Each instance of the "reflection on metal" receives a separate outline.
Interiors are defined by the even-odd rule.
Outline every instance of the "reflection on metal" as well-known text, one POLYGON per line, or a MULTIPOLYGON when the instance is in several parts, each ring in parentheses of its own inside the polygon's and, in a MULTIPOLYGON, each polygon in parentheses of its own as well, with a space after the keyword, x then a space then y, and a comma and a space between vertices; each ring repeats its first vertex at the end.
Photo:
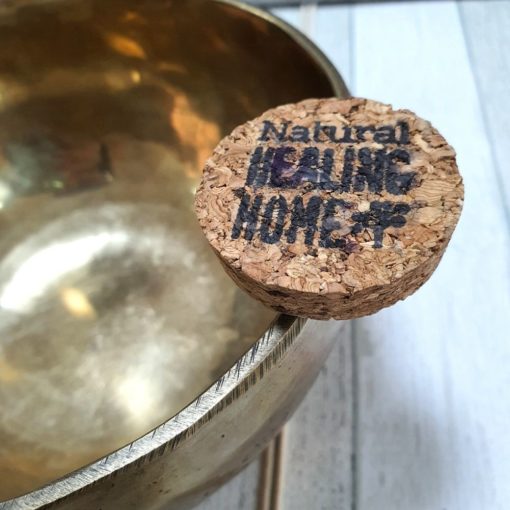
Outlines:
POLYGON ((171 112, 170 117, 170 122, 175 128, 179 144, 185 149, 195 149, 196 153, 194 158, 185 164, 185 171, 187 176, 194 179, 198 179, 201 173, 203 166, 217 144, 221 136, 219 127, 216 123, 212 122, 196 113, 189 99, 185 94, 175 91, 174 96, 174 107, 171 112))
POLYGON ((141 45, 136 41, 122 35, 114 33, 106 33, 104 37, 108 45, 115 51, 121 55, 141 59, 146 59, 147 57, 145 52, 141 45))
POLYGON ((111 244, 123 245, 127 243, 128 237, 122 232, 116 233, 101 233, 58 243, 53 243, 36 251, 24 260, 20 254, 23 250, 24 246, 19 246, 6 257, 4 263, 0 265, 0 270, 5 267, 5 273, 11 272, 11 278, 2 278, 2 284, 0 296, 0 309, 7 311, 21 313, 29 313, 36 300, 46 295, 49 290, 54 283, 63 280, 65 276, 89 264, 111 244))
POLYGON ((96 318, 96 313, 92 305, 84 292, 79 289, 73 288, 69 288, 63 287, 60 292, 61 298, 64 305, 72 315, 78 318, 91 319, 96 318))
POLYGON ((0 182, 0 209, 3 209, 6 205, 8 200, 12 194, 11 189, 7 184, 8 183, 0 182))
POLYGON ((173 421, 169 418, 222 376, 268 327, 275 315, 241 293, 224 274, 202 238, 191 207, 201 165, 219 139, 237 125, 275 105, 305 98, 346 92, 339 78, 321 56, 299 35, 282 29, 269 15, 238 7, 233 2, 145 0, 46 0, 42 2, 16 0, 0 5, 0 409, 0 500, 28 494, 0 508, 35 508, 57 500, 59 508, 157 508, 166 500, 182 507, 238 469, 245 458, 253 457, 278 428, 305 391, 330 346, 330 337, 322 336, 305 348, 299 333, 304 326, 311 335, 331 327, 281 317, 252 354, 206 396, 173 421), (164 427, 79 473, 38 491, 34 490, 135 440, 165 421, 164 427), (153 454, 156 448, 173 440, 178 433, 185 436, 161 457, 153 454), (245 406, 255 397, 258 411, 253 417, 245 406), (114 486, 104 476, 122 467, 114 486), (282 358, 283 372, 273 370, 272 360, 282 358), (152 459, 140 473, 137 458, 152 459), (227 447, 221 439, 220 429, 231 436, 227 447), (199 420, 210 435, 200 436, 199 420), (154 472, 157 461, 166 464, 154 472))

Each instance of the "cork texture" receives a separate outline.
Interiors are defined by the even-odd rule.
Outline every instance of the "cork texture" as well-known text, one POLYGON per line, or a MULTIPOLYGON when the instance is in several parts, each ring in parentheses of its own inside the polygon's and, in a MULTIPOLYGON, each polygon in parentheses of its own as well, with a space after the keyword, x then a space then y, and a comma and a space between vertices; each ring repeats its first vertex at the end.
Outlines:
POLYGON ((463 199, 463 184, 456 165, 455 152, 431 124, 407 110, 394 110, 388 105, 360 98, 342 100, 334 98, 307 101, 278 107, 237 128, 219 144, 206 164, 195 202, 196 214, 206 237, 228 273, 238 285, 264 304, 285 313, 317 319, 347 319, 371 314, 408 296, 420 287, 437 267, 459 218, 463 199))

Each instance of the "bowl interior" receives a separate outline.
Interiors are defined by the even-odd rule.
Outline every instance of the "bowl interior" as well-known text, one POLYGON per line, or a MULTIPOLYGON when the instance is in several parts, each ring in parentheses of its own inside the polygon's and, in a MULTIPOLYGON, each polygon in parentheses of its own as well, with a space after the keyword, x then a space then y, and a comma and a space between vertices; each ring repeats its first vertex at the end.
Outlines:
POLYGON ((325 70, 289 34, 271 22, 234 5, 214 1, 118 0, 35 1, 10 3, 0 9, 0 417, 0 500, 20 495, 88 463, 137 438, 170 417, 217 379, 264 331, 275 315, 240 292, 226 277, 202 237, 192 211, 193 194, 204 162, 218 141, 234 127, 272 106, 305 98, 335 94, 325 70))

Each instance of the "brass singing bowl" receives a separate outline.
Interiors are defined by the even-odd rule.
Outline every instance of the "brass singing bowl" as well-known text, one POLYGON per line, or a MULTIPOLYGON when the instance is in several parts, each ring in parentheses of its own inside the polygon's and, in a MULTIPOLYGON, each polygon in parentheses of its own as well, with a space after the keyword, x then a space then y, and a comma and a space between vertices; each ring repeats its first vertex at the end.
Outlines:
POLYGON ((306 98, 347 94, 343 82, 322 54, 299 33, 266 13, 230 1, 107 0, 17 0, 0 3, 0 497, 0 509, 134 509, 187 508, 249 462, 277 432, 309 387, 331 346, 336 325, 278 316, 248 298, 227 279, 205 242, 192 212, 193 194, 204 162, 218 141, 235 126, 273 106, 306 98))

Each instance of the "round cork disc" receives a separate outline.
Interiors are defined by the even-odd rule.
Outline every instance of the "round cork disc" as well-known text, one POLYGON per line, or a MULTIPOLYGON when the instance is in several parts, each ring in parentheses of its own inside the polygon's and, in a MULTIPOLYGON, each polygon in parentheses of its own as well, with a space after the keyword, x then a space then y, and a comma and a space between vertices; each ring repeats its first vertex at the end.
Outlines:
POLYGON ((460 215, 463 197, 463 186, 452 148, 431 124, 407 110, 393 110, 391 106, 370 100, 355 98, 342 100, 333 98, 309 100, 276 108, 237 128, 218 145, 205 167, 202 180, 196 195, 195 208, 201 226, 210 244, 235 282, 258 300, 275 309, 289 314, 317 319, 346 319, 371 314, 408 296, 426 281, 439 263, 460 215))

